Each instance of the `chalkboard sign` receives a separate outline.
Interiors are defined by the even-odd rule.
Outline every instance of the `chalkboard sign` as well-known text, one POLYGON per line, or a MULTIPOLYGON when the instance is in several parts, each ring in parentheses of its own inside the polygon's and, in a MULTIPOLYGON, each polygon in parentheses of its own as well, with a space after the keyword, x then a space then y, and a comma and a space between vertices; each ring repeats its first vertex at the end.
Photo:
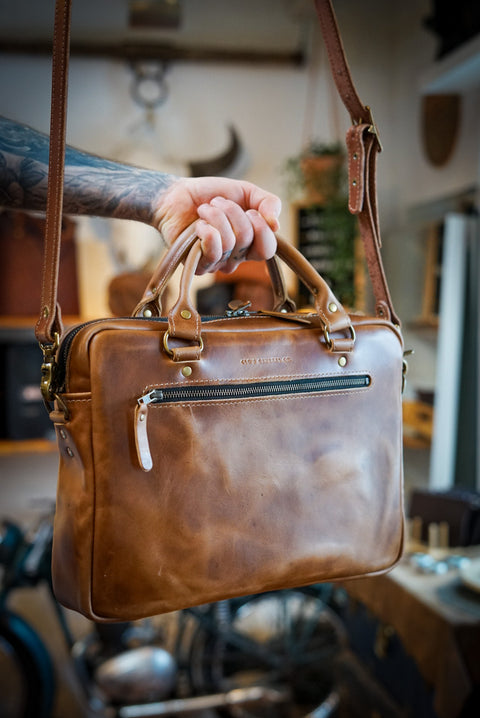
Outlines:
MULTIPOLYGON (((348 307, 352 307, 359 302, 356 290, 356 236, 357 232, 355 219, 344 205, 331 204, 327 205, 296 206, 296 229, 297 247, 329 285, 341 303, 348 307)), ((297 300, 299 307, 312 305, 312 295, 303 284, 299 283, 297 300)))

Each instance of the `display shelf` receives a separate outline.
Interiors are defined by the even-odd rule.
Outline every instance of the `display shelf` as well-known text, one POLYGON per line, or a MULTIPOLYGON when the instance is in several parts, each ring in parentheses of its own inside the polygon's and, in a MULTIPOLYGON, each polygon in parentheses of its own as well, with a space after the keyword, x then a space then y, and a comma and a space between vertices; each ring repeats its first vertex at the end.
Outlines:
POLYGON ((463 92, 480 87, 480 35, 477 35, 457 49, 446 56, 424 71, 420 77, 420 90, 422 94, 438 94, 463 92))
POLYGON ((10 439, 0 439, 0 456, 13 455, 13 454, 52 453, 57 450, 56 441, 40 438, 38 439, 12 440, 10 439))

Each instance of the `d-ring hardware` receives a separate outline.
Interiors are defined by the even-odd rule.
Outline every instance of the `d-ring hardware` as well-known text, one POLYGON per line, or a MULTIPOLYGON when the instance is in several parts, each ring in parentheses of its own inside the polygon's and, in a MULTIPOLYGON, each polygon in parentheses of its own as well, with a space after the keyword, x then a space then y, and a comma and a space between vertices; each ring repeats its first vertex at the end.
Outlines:
MULTIPOLYGON (((334 347, 334 340, 330 337, 330 333, 326 327, 324 327, 323 331, 326 344, 328 348, 328 349, 332 350, 334 347)), ((355 343, 356 339, 356 334, 354 328, 350 325, 348 328, 350 332, 351 338, 353 343, 355 343)))
MULTIPOLYGON (((169 346, 168 344, 169 336, 170 336, 168 331, 166 331, 163 336, 163 345, 165 350, 168 355, 172 357, 174 354, 172 350, 169 346)), ((203 340, 201 336, 199 338, 199 353, 203 352, 204 346, 203 340)))

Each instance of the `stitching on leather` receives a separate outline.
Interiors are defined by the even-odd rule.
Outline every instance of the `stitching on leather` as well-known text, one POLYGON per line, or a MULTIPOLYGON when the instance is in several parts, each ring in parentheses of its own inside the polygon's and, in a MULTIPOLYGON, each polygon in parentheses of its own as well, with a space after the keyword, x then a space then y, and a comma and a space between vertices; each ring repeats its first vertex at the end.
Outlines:
POLYGON ((289 396, 268 396, 249 399, 232 399, 227 402, 223 401, 213 400, 206 402, 195 401, 193 402, 166 402, 159 404, 151 404, 148 408, 155 409, 163 409, 169 407, 177 406, 182 408, 205 407, 231 406, 233 404, 257 403, 261 401, 285 401, 311 399, 317 399, 321 396, 343 396, 353 398, 359 394, 367 391, 372 387, 358 389, 357 388, 347 391, 325 391, 310 395, 306 393, 289 396))
MULTIPOLYGON (((49 261, 48 270, 48 281, 47 277, 47 271, 43 271, 42 284, 42 297, 46 305, 54 305, 55 287, 57 280, 55 269, 59 266, 56 260, 57 252, 59 223, 61 222, 61 206, 62 196, 57 186, 63 183, 63 169, 58 179, 53 189, 55 201, 53 208, 53 235, 55 243, 52 248, 54 251, 47 250, 45 266, 49 261), (47 280, 49 284, 47 294, 46 289, 47 280)), ((55 41, 53 45, 55 67, 59 69, 58 75, 60 87, 64 87, 66 68, 66 63, 61 61, 65 54, 66 38, 67 32, 61 32, 61 50, 59 59, 57 50, 58 44, 57 40, 59 33, 55 24, 55 41)), ((51 143, 52 149, 56 150, 56 168, 62 168, 63 164, 62 156, 63 140, 51 143)), ((40 319, 37 326, 44 326, 43 331, 46 335, 46 330, 57 307, 52 306, 52 311, 45 320, 40 319)), ((59 101, 66 102, 63 92, 59 94, 57 86, 54 90, 54 104, 57 105, 59 101)), ((66 18, 68 14, 67 6, 61 6, 58 11, 63 14, 63 27, 67 28, 66 18)), ((46 238, 50 237, 49 229, 50 225, 50 212, 46 216, 45 234, 46 238)), ((60 122, 60 129, 63 130, 63 124, 60 122)), ((58 116, 59 112, 54 112, 58 116)))

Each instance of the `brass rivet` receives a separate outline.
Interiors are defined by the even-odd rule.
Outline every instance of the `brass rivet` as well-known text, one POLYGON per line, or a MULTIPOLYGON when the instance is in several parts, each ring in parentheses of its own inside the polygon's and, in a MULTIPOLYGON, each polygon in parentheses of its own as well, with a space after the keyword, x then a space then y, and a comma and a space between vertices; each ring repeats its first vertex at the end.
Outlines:
POLYGON ((67 447, 66 450, 67 455, 71 458, 75 455, 70 447, 67 447))
POLYGON ((143 316, 148 318, 151 317, 152 317, 152 311, 149 309, 145 309, 143 312, 143 316))
POLYGON ((60 429, 59 433, 60 433, 61 438, 65 440, 67 436, 65 431, 64 429, 60 429))
POLYGON ((190 366, 186 366, 182 368, 181 372, 183 376, 188 377, 192 374, 192 369, 190 366))
POLYGON ((330 302, 328 305, 328 308, 331 313, 333 313, 337 312, 338 308, 336 304, 334 302, 330 302))
POLYGON ((154 285, 151 289, 152 294, 156 294, 154 293, 158 290, 157 289, 154 285))
POLYGON ((343 355, 339 357, 338 362, 339 366, 344 367, 345 367, 347 363, 347 358, 343 355))
POLYGON ((43 317, 46 318, 49 316, 49 310, 47 306, 44 306, 43 311, 43 317))
POLYGON ((191 318, 191 312, 187 309, 185 309, 181 311, 181 316, 182 318, 187 320, 191 318))

